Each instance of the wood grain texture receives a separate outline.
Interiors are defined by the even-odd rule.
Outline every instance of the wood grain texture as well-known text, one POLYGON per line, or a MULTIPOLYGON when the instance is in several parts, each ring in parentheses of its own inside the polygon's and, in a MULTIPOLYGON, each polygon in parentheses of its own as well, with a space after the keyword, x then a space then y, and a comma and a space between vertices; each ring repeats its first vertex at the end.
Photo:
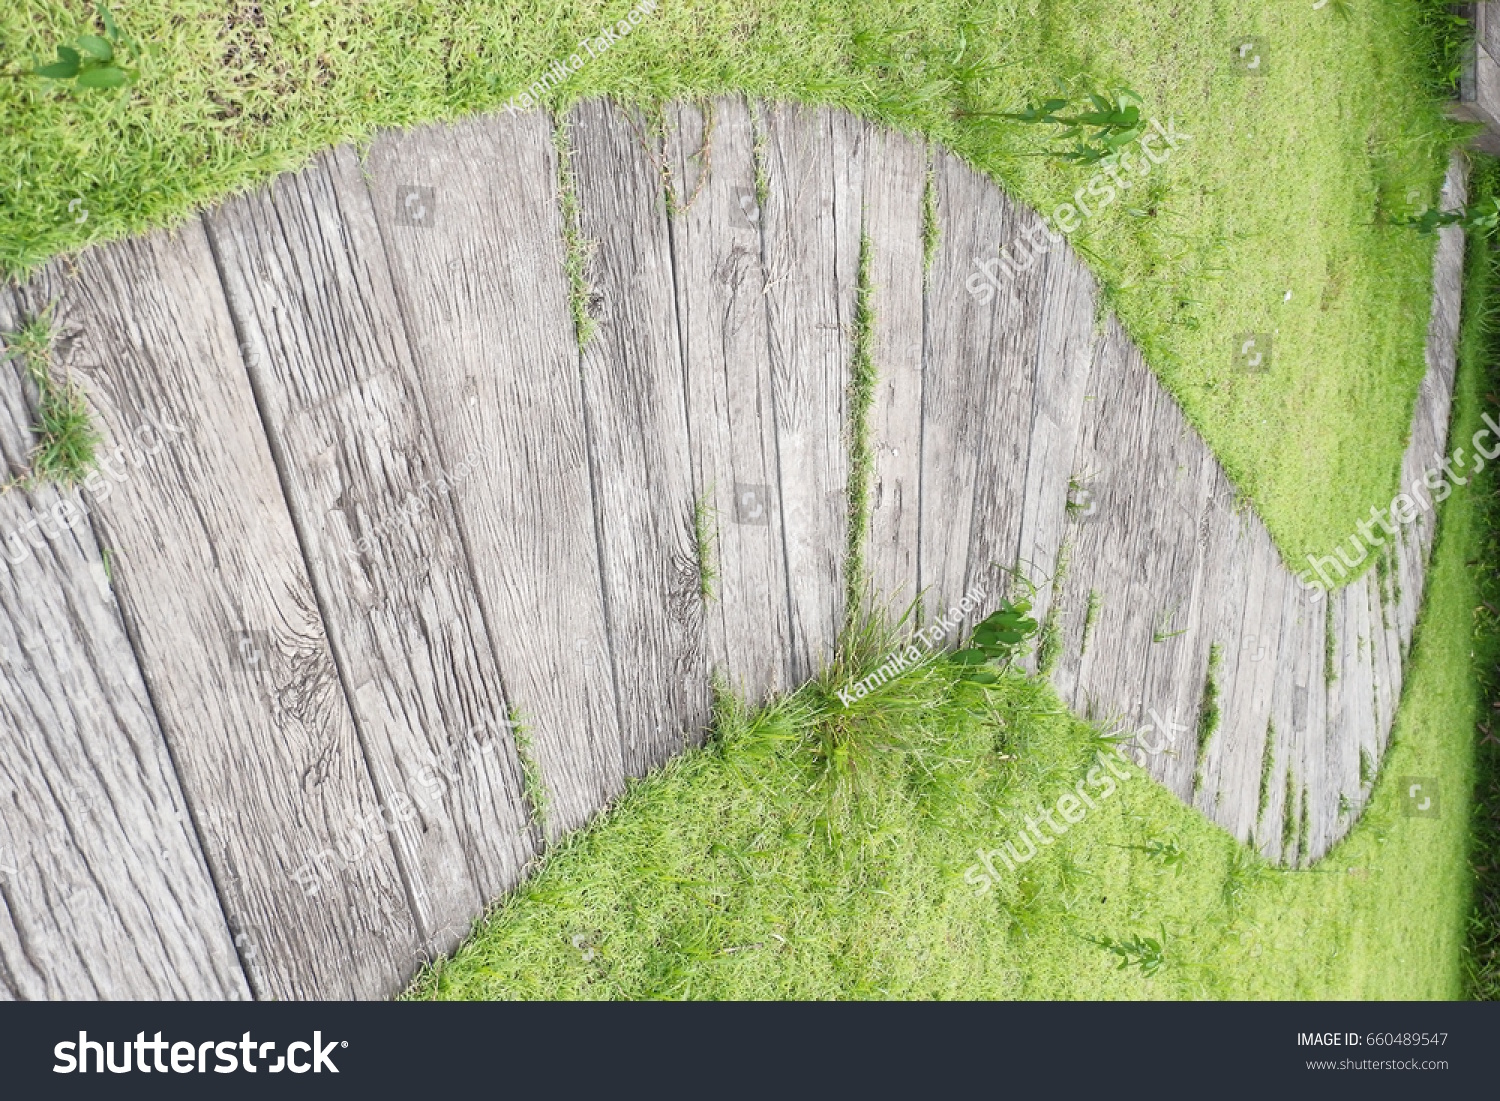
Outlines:
MULTIPOLYGON (((1204 604, 1203 635, 1204 650, 1195 674, 1196 682, 1206 690, 1213 647, 1219 648, 1219 666, 1214 676, 1219 698, 1221 728, 1227 698, 1235 691, 1227 677, 1233 674, 1247 634, 1246 618, 1252 612, 1251 595, 1257 582, 1264 584, 1265 558, 1257 559, 1255 531, 1240 508, 1236 493, 1220 468, 1215 467, 1200 532, 1206 532, 1203 573, 1204 604)), ((1228 745, 1222 729, 1206 734, 1198 730, 1195 722, 1196 755, 1194 805, 1216 822, 1235 821, 1238 815, 1237 786, 1240 747, 1228 745)), ((1254 733, 1257 741, 1263 737, 1264 727, 1254 733)))
MULTIPOLYGON (((379 138, 364 169, 344 149, 183 229, 93 250, 0 300, 0 329, 57 299, 60 365, 83 384, 112 443, 85 522, 66 526, 55 490, 0 495, 0 539, 13 583, 0 594, 0 997, 369 997, 395 992, 421 958, 451 945, 484 903, 515 884, 539 844, 506 711, 528 727, 553 841, 586 822, 638 776, 695 740, 707 720, 711 668, 752 701, 807 680, 831 657, 846 610, 851 370, 860 261, 868 240, 875 368, 868 559, 873 590, 896 606, 923 592, 928 622, 978 583, 992 607, 1014 566, 1039 587, 1036 616, 1055 611, 1061 649, 1052 682, 1075 708, 1168 743, 1140 759, 1154 776, 1231 833, 1287 865, 1316 861, 1357 822, 1395 718, 1437 524, 1430 508, 1400 529, 1385 573, 1326 559, 1339 591, 1310 592, 1287 565, 1116 321, 1095 332, 1093 278, 1065 245, 1027 259, 1015 242, 1043 243, 1041 222, 948 152, 931 153, 941 234, 932 272, 921 271, 925 147, 839 112, 716 100, 711 108, 667 107, 665 134, 602 102, 573 112, 569 154, 596 336, 580 351, 571 316, 555 126, 543 114, 512 114, 379 138), (703 602, 692 514, 708 505, 717 591, 703 602), (1213 646, 1221 723, 1200 755, 1196 727, 1213 646), (981 274, 1002 248, 1021 269, 1012 281, 981 274), (25 526, 51 513, 58 532, 25 526)), ((1401 474, 1406 493, 1448 455, 1463 250, 1456 230, 1438 243, 1426 363, 1401 474)), ((26 446, 25 386, 0 371, 0 454, 18 464, 26 446)), ((1462 172, 1453 172, 1444 203, 1462 200, 1462 172)))
POLYGON ((29 311, 57 298, 57 325, 69 343, 61 362, 83 381, 103 424, 117 441, 141 424, 160 432, 155 449, 115 454, 114 463, 132 462, 126 478, 94 509, 95 531, 110 553, 116 591, 232 929, 257 949, 242 955, 257 997, 354 998, 384 995, 406 978, 420 942, 371 782, 262 429, 203 228, 194 221, 172 236, 160 233, 84 254, 72 279, 54 264, 24 291, 29 311), (375 817, 371 837, 354 824, 375 817))
POLYGON ((710 687, 704 641, 704 609, 694 523, 698 497, 694 489, 663 173, 663 149, 646 124, 603 101, 589 101, 573 110, 568 129, 579 198, 579 229, 594 245, 588 273, 598 329, 582 354, 584 406, 589 426, 608 620, 627 774, 641 777, 705 735, 710 709, 710 687))
POLYGON ((1163 615, 1175 610, 1159 608, 1150 573, 1160 568, 1163 578, 1191 569, 1196 552, 1191 480, 1184 501, 1173 501, 1181 487, 1175 465, 1169 462, 1176 426, 1164 421, 1157 432, 1157 384, 1116 323, 1110 322, 1096 366, 1074 464, 1074 476, 1088 502, 1076 511, 1074 547, 1064 588, 1065 608, 1087 607, 1091 593, 1098 593, 1097 613, 1080 660, 1071 699, 1076 709, 1135 728, 1147 721, 1142 695, 1148 658, 1163 615))
POLYGON ((534 850, 501 680, 450 501, 453 486, 484 474, 494 455, 472 454, 445 468, 433 439, 368 194, 351 149, 326 153, 305 171, 212 213, 207 222, 235 323, 293 515, 382 805, 395 811, 394 840, 429 952, 450 951, 485 904, 516 884, 534 850))
POLYGON ((1220 720, 1210 744, 1210 760, 1205 763, 1205 776, 1214 776, 1218 822, 1243 842, 1252 838, 1256 822, 1263 734, 1272 718, 1272 699, 1276 670, 1282 659, 1282 632, 1285 613, 1285 590, 1290 577, 1281 565, 1278 552, 1257 517, 1246 515, 1249 563, 1243 618, 1236 645, 1222 644, 1218 675, 1220 720))
POLYGON ((558 164, 549 120, 537 113, 519 113, 380 137, 369 153, 370 191, 443 468, 490 450, 496 459, 458 485, 451 498, 469 550, 507 695, 529 732, 549 801, 547 837, 554 840, 583 823, 622 790, 625 772, 605 615, 576 338, 569 313, 558 194, 558 164), (413 195, 432 219, 415 225, 406 199, 413 195))
POLYGON ((1156 513, 1141 579, 1149 594, 1152 630, 1146 661, 1139 722, 1151 732, 1136 739, 1145 748, 1164 745, 1141 761, 1151 774, 1185 801, 1191 800, 1195 775, 1196 726, 1205 687, 1204 673, 1212 643, 1213 603, 1218 596, 1205 585, 1208 544, 1204 530, 1204 516, 1215 488, 1216 465, 1204 442, 1193 432, 1171 397, 1160 386, 1151 391, 1152 465, 1159 473, 1139 488, 1156 499, 1156 513))
POLYGON ((766 192, 760 218, 780 490, 792 629, 792 679, 800 684, 830 661, 845 612, 844 558, 848 543, 848 451, 849 399, 861 234, 866 124, 842 112, 777 104, 759 109, 757 142, 766 192))
POLYGON ((922 443, 922 391, 925 321, 924 196, 927 184, 928 154, 925 144, 885 130, 873 130, 868 138, 864 201, 873 330, 870 351, 878 380, 869 414, 869 450, 874 464, 870 477, 868 535, 865 563, 875 600, 898 619, 917 597, 922 443))
MULTIPOLYGON (((1079 428, 1084 414, 1084 395, 1093 363, 1103 341, 1094 326, 1098 291, 1093 277, 1080 260, 1064 247, 1057 260, 1047 266, 1033 393, 1033 405, 1017 569, 1037 588, 1032 615, 1041 624, 1054 615, 1061 624, 1062 606, 1053 607, 1061 596, 1068 527, 1068 497, 1079 428)), ((1038 656, 1034 652, 1026 658, 1026 670, 1034 673, 1038 656)))
POLYGON ((790 687, 791 624, 781 514, 777 499, 778 469, 759 222, 751 113, 743 99, 715 99, 707 115, 696 107, 681 105, 669 109, 665 159, 672 179, 671 236, 677 319, 683 358, 695 495, 707 501, 716 577, 706 611, 707 645, 713 667, 742 698, 755 703, 790 687))
MULTIPOLYGON (((96 498, 110 496, 115 482, 105 475, 68 491, 49 486, 0 494, 0 785, 0 999, 244 999, 249 990, 142 676, 122 621, 89 519, 96 498)), ((14 362, 0 363, 0 452, 7 473, 25 468, 32 446, 37 392, 14 362)), ((0 289, 0 334, 14 331, 22 321, 7 292, 0 289)))

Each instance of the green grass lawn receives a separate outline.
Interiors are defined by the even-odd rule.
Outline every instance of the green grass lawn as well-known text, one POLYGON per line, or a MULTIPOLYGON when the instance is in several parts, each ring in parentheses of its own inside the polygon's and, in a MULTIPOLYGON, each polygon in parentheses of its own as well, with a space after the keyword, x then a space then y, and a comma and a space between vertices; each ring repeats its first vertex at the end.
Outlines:
MULTIPOLYGON (((949 663, 930 664, 848 714, 829 693, 850 671, 843 667, 759 717, 725 703, 714 742, 634 787, 603 820, 563 844, 454 959, 417 980, 414 996, 1454 997, 1465 990, 1463 943, 1471 899, 1466 808, 1477 694, 1470 664, 1477 593, 1472 564, 1483 553, 1476 491, 1449 498, 1399 722, 1371 804, 1348 840, 1314 870, 1272 871, 1143 777, 1129 781, 1042 854, 981 896, 966 878, 976 854, 1014 836, 1016 816, 1083 779, 1098 747, 1095 731, 1068 716, 1045 686, 1010 677, 993 690, 960 683, 949 663), (1440 819, 1402 818, 1392 776, 1439 776, 1451 810, 1440 819)), ((1249 8, 1232 0, 909 0, 726 0, 660 4, 639 29, 574 76, 548 105, 604 93, 641 103, 727 92, 836 104, 947 144, 1019 198, 1049 213, 1093 174, 1053 157, 1036 129, 993 117, 1057 88, 1137 91, 1147 113, 1193 136, 1159 173, 1074 235, 1124 323, 1294 563, 1343 539, 1372 506, 1390 502, 1422 370, 1433 240, 1383 224, 1433 200, 1455 131, 1438 110, 1435 0, 1336 0, 1249 8), (1237 336, 1271 334, 1271 370, 1251 375, 1233 366, 1237 336)), ((119 30, 141 43, 138 82, 120 91, 81 90, 21 75, 62 43, 103 29, 84 4, 24 1, 0 12, 0 265, 16 275, 59 253, 174 222, 204 204, 298 166, 322 148, 394 127, 496 108, 633 6, 632 0, 550 3, 116 0, 119 30)), ((1466 332, 1459 421, 1478 417, 1484 341, 1466 332)), ((881 646, 866 639, 845 661, 873 661, 881 646)))
MULTIPOLYGON (((642 102, 731 91, 837 104, 947 143, 1019 197, 1049 212, 1093 174, 1038 153, 1050 146, 1033 128, 992 117, 1058 87, 1137 90, 1148 116, 1172 120, 1193 138, 1162 172, 1080 228, 1074 239, 1109 289, 1111 303, 1244 493, 1254 500, 1289 560, 1331 549, 1373 505, 1390 501, 1422 363, 1432 241, 1373 222, 1417 208, 1434 197, 1452 131, 1435 105, 1433 37, 1420 22, 1435 0, 1339 0, 1315 11, 1310 3, 1247 7, 1236 0, 859 0, 702 0, 659 5, 637 30, 575 74, 551 103, 604 93, 642 102), (1273 366, 1263 375, 1235 370, 1236 336, 1270 334, 1273 366), (1249 35, 1263 64, 1247 70, 1235 44, 1249 35)), ((175 221, 199 206, 301 164, 318 149, 392 127, 496 108, 633 6, 629 0, 579 3, 375 0, 357 5, 303 0, 115 0, 120 33, 145 45, 122 59, 139 70, 139 81, 123 90, 90 90, 21 74, 79 35, 105 30, 85 3, 23 0, 0 13, 0 265, 18 273, 58 253, 175 221)))

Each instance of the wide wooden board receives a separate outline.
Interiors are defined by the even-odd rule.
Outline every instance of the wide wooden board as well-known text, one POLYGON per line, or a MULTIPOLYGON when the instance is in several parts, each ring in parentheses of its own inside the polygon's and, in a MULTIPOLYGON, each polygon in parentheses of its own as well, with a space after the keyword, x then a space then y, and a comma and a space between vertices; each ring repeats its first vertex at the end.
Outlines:
POLYGON ((393 838, 412 892, 425 942, 434 953, 451 949, 486 903, 514 885, 534 850, 501 680, 450 498, 455 485, 485 476, 496 455, 476 452, 447 467, 433 439, 368 193, 352 150, 344 147, 323 155, 311 167, 211 213, 206 219, 245 359, 329 632, 382 805, 402 809, 393 838))
POLYGON ((242 956, 257 997, 354 998, 387 994, 411 972, 421 941, 267 443, 203 227, 192 221, 174 235, 159 233, 83 254, 72 278, 56 263, 24 289, 25 307, 34 312, 56 298, 57 324, 69 346, 60 361, 83 382, 102 422, 116 441, 145 424, 160 435, 154 455, 142 448, 112 461, 130 463, 127 476, 93 512, 98 538, 108 549, 117 594, 233 932, 257 948, 242 956))
POLYGON ((623 789, 625 770, 601 576, 601 533, 596 524, 576 339, 565 278, 558 167, 550 120, 538 113, 516 113, 380 137, 368 153, 369 188, 443 468, 488 451, 495 457, 452 494, 508 696, 532 742, 548 802, 547 837, 554 840, 582 824, 623 789))

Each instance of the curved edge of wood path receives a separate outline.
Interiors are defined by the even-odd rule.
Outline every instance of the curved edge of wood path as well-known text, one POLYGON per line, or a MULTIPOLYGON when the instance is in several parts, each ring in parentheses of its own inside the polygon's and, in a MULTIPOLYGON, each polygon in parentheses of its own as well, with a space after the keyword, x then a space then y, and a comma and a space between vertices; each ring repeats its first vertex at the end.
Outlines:
MULTIPOLYGON (((0 996, 19 998, 343 998, 388 996, 521 877, 543 843, 581 825, 637 777, 701 737, 715 670, 752 701, 801 683, 831 656, 845 598, 851 361, 861 248, 869 248, 876 370, 867 561, 875 588, 899 607, 924 591, 930 617, 978 585, 981 618, 1019 569, 1062 642, 1052 681, 1075 710, 1143 728, 1136 750, 1154 777, 1240 839, 1286 864, 1317 860, 1350 828, 1390 735, 1434 531, 1426 512, 1401 532, 1389 564, 1320 603, 1295 581, 1204 445, 1114 320, 1096 330, 1097 285, 1070 249, 1055 247, 984 308, 963 288, 976 262, 1040 223, 952 154, 838 112, 729 100, 668 108, 665 135, 604 101, 581 104, 568 119, 566 165, 545 115, 517 113, 381 136, 362 165, 347 147, 172 231, 92 250, 0 295, 0 332, 56 302, 60 366, 83 386, 108 436, 105 472, 76 493, 47 488, 0 497, 7 579, 0 589, 0 996), (597 335, 580 354, 570 313, 559 173, 566 167, 577 191, 576 231, 596 243, 588 274, 597 335), (693 510, 702 501, 715 518, 716 598, 699 597, 693 510), (1201 753, 1194 732, 1213 653, 1222 722, 1201 753), (930 271, 924 271, 923 202, 930 172, 942 231, 930 271)), ((1445 445, 1454 374, 1462 236, 1442 231, 1427 362, 1402 478, 1408 485, 1445 445)), ((9 373, 0 378, 0 454, 23 463, 36 394, 9 373)), ((1462 173, 1453 171, 1445 200, 1461 202, 1462 173)))

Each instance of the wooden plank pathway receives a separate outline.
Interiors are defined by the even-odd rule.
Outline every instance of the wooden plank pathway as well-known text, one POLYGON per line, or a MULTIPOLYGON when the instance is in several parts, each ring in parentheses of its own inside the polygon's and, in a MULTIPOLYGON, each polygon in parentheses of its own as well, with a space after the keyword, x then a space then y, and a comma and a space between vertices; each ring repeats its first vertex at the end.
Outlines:
MULTIPOLYGON (((583 824, 639 777, 703 737, 715 679, 755 702, 803 682, 831 658, 846 611, 853 370, 862 269, 873 318, 865 557, 872 596, 898 615, 920 595, 929 622, 977 585, 986 594, 970 621, 1024 583, 1055 640, 1043 670, 1076 711, 1122 724, 1142 765, 1182 799, 1275 861, 1304 865, 1324 854, 1355 821, 1393 724, 1434 534, 1427 513, 1396 536, 1388 563, 1323 601, 1299 583, 1116 321, 1097 322, 1098 286, 1059 241, 986 302, 967 291, 977 263, 1042 223, 949 153, 834 111, 724 99, 644 119, 604 102, 583 103, 565 120, 518 112, 380 137, 363 162, 345 148, 178 228, 55 262, 28 285, 0 290, 0 333, 52 306, 59 336, 55 367, 83 388, 107 436, 105 470, 82 488, 0 494, 0 996, 12 998, 369 998, 393 994, 424 960, 453 947, 485 904, 516 885, 543 847, 583 824), (1211 685, 1221 721, 1200 736, 1199 715, 1211 685), (573 293, 593 335, 580 346, 573 293)), ((1427 364, 1402 475, 1409 485, 1446 446, 1463 242, 1443 231, 1427 364)), ((24 465, 36 395, 14 366, 0 371, 0 452, 11 470, 24 465)))

